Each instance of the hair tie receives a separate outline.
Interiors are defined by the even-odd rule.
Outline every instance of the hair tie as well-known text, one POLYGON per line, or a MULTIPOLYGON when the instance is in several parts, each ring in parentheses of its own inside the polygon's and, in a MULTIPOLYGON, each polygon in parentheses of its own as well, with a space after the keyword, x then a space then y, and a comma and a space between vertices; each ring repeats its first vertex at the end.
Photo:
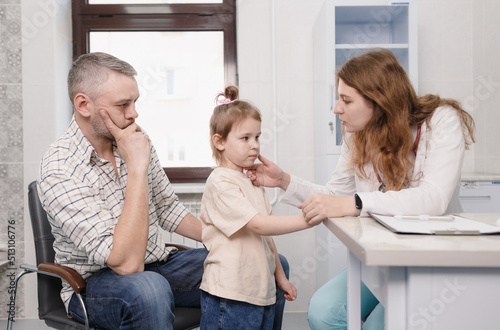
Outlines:
POLYGON ((223 98, 225 99, 218 99, 217 101, 220 105, 225 104, 229 104, 234 102, 238 100, 239 99, 232 100, 228 98, 223 98))

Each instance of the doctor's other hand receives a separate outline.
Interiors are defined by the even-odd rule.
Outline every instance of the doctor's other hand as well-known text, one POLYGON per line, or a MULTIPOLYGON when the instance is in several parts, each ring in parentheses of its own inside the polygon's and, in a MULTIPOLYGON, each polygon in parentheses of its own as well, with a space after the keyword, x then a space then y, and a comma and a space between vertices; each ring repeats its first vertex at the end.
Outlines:
POLYGON ((282 170, 279 166, 260 155, 258 155, 258 159, 263 163, 259 164, 255 164, 251 167, 245 168, 247 176, 249 177, 253 184, 257 186, 272 187, 279 187, 284 190, 287 189, 290 182, 290 175, 282 170))
POLYGON ((349 196, 341 197, 322 194, 317 193, 306 199, 298 208, 301 209, 307 222, 312 225, 316 225, 328 218, 348 216, 356 214, 355 201, 353 196, 349 196))

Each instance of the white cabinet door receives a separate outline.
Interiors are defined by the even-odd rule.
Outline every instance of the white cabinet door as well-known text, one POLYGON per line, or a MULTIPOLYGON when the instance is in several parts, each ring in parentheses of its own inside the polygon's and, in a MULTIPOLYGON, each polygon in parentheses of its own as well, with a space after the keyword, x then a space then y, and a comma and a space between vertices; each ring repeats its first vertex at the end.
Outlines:
POLYGON ((334 5, 332 1, 326 1, 315 22, 313 30, 313 43, 314 47, 313 51, 314 65, 314 116, 315 130, 314 134, 315 142, 315 157, 335 154, 339 154, 339 150, 338 146, 342 138, 342 134, 336 117, 333 113, 333 109, 335 105, 335 56, 335 25, 333 21, 334 9, 334 5))

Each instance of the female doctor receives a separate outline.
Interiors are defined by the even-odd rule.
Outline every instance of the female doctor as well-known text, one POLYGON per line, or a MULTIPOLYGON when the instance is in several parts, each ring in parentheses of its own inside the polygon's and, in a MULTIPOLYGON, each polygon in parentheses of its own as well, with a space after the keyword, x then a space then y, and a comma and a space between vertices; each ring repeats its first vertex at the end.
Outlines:
MULTIPOLYGON (((281 201, 299 207, 309 222, 315 224, 331 217, 366 215, 370 212, 387 215, 440 215, 463 211, 459 201, 459 188, 464 152, 474 140, 474 120, 455 100, 443 99, 436 95, 417 97, 406 73, 392 53, 387 50, 381 49, 368 52, 347 61, 337 73, 338 101, 333 111, 342 121, 343 135, 340 160, 326 187, 310 183, 287 173, 264 157, 260 157, 261 163, 247 170, 247 174, 255 185, 282 188, 281 201)), ((311 299, 308 314, 309 323, 312 329, 345 329, 347 325, 347 277, 345 269, 318 290, 311 299)), ((383 307, 366 287, 362 284, 362 318, 366 319, 362 329, 383 329, 384 321, 383 307)))

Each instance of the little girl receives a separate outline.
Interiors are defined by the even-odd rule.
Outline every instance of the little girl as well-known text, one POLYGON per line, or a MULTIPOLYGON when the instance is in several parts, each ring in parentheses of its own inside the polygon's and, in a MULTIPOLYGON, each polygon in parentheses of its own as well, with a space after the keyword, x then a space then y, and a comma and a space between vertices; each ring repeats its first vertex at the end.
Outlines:
POLYGON ((230 86, 217 96, 219 105, 215 107, 210 123, 211 144, 213 156, 219 167, 215 168, 207 180, 202 200, 203 226, 201 239, 209 252, 204 265, 205 269, 201 286, 201 306, 202 310, 201 329, 272 329, 275 315, 276 291, 275 281, 284 292, 286 300, 296 300, 296 289, 285 276, 274 242, 270 236, 293 232, 311 227, 304 219, 303 215, 285 216, 272 216, 270 205, 263 188, 254 186, 243 170, 253 165, 260 152, 261 116, 259 110, 249 102, 238 100, 238 87, 230 86))

